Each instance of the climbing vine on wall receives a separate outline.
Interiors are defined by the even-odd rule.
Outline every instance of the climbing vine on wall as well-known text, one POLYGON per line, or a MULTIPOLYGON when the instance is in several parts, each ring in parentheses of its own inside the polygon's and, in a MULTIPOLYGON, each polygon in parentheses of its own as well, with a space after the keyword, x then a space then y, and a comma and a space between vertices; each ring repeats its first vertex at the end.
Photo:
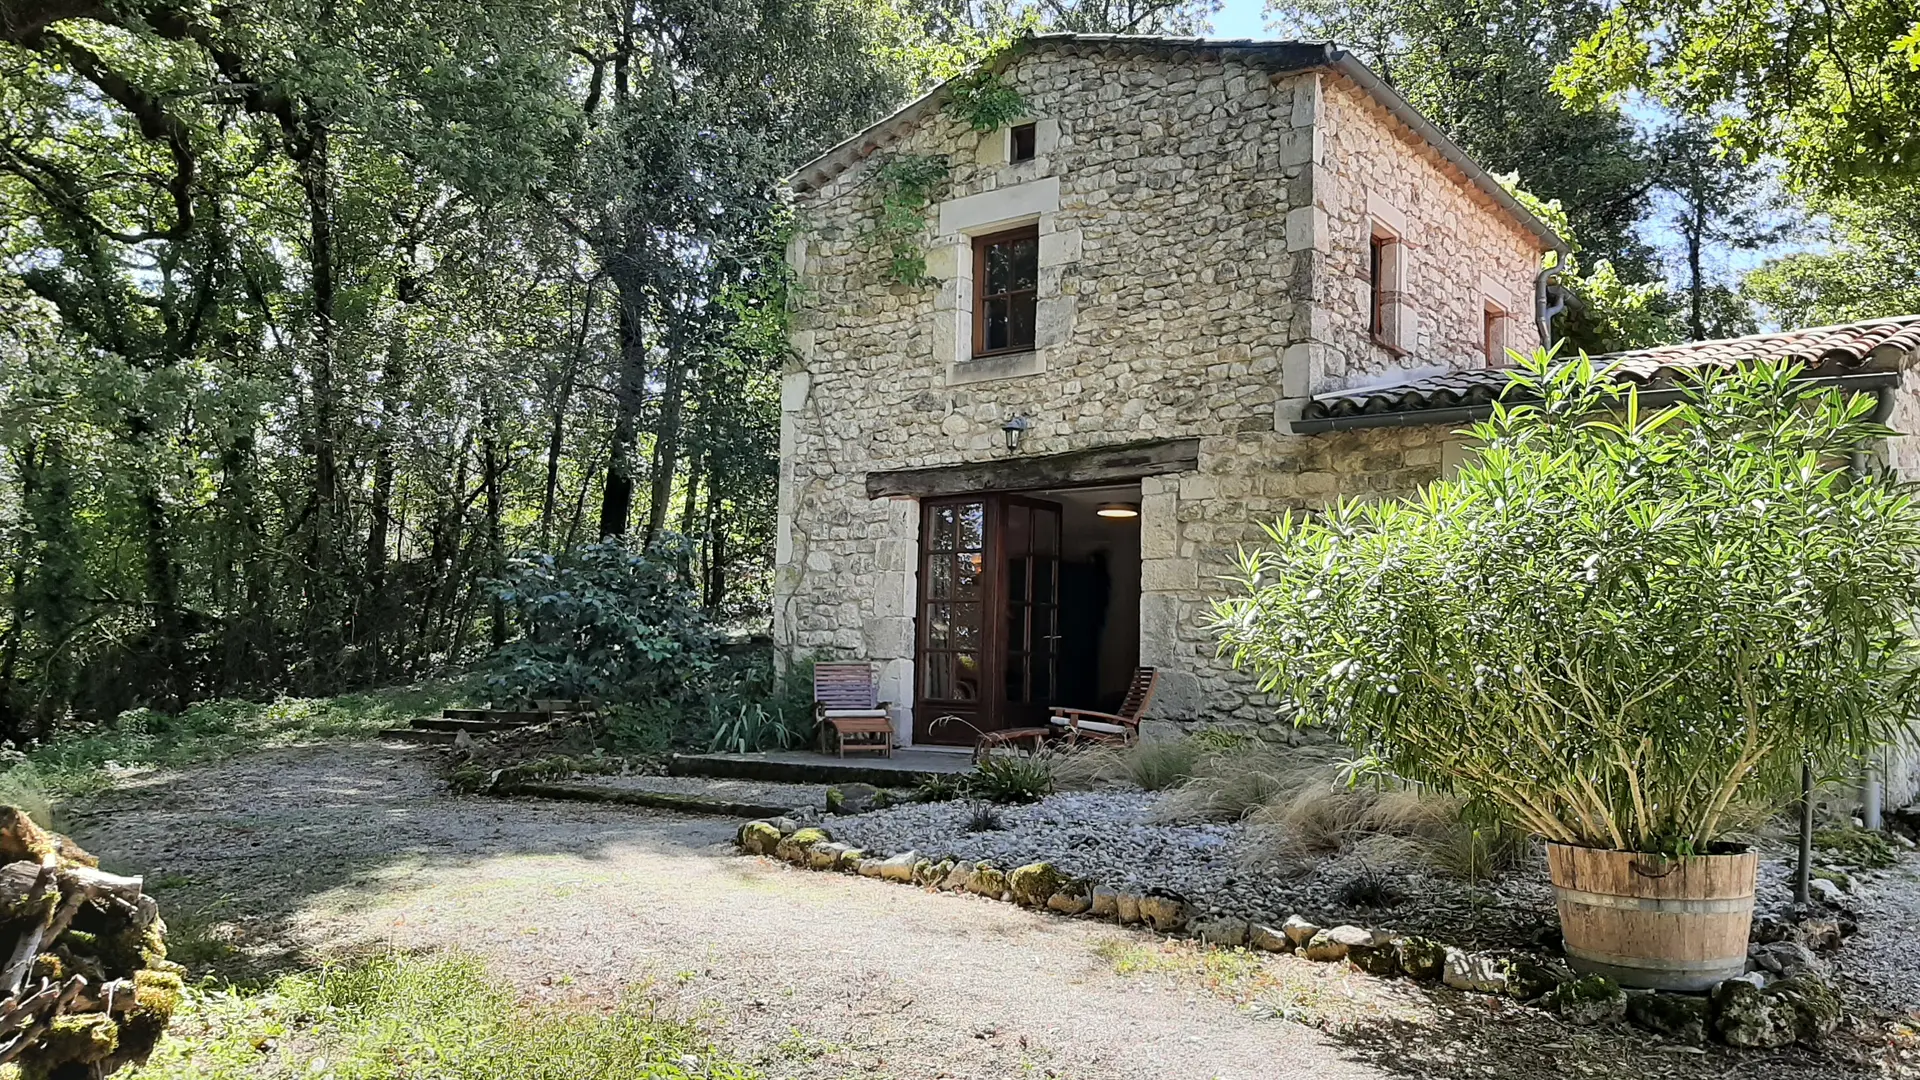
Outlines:
POLYGON ((926 256, 920 238, 925 226, 924 213, 931 201, 934 189, 949 176, 949 164, 944 157, 898 155, 879 167, 875 175, 881 194, 881 213, 877 233, 890 255, 889 276, 901 284, 917 287, 932 283, 926 268, 926 256))
POLYGON ((951 84, 949 101, 945 107, 950 115, 967 123, 977 132, 984 133, 992 131, 1026 115, 1029 107, 1025 99, 994 72, 983 68, 972 74, 959 77, 951 84))

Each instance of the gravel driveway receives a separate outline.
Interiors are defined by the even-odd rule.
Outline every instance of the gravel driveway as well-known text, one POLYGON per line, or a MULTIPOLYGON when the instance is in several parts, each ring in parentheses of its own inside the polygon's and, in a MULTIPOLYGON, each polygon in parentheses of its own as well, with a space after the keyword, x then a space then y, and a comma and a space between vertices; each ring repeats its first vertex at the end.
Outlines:
POLYGON ((1570 1030, 1533 1011, 1341 973, 1294 958, 1247 958, 1225 973, 1131 930, 847 876, 813 873, 729 853, 733 822, 626 808, 458 797, 439 792, 430 750, 332 745, 266 753, 188 772, 150 775, 74 814, 68 827, 112 869, 145 873, 170 920, 233 946, 218 968, 239 976, 369 947, 458 948, 476 953, 538 1000, 596 1003, 639 989, 674 1013, 706 1023, 724 1045, 791 1080, 1052 1077, 1075 1080, 1344 1077, 1849 1076, 1834 1059, 1794 1053, 1766 1058, 1665 1053, 1630 1036, 1570 1030), (1278 987, 1346 1021, 1301 1023, 1245 987, 1278 987))

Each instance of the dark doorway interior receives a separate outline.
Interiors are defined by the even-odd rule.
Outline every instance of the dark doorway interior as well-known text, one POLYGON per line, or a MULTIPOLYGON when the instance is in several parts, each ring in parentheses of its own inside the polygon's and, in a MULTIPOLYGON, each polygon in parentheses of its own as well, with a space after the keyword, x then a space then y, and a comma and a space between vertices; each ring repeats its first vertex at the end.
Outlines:
POLYGON ((1043 724, 1052 704, 1104 709, 1118 702, 1138 661, 1139 557, 1138 484, 1015 494, 996 493, 924 500, 922 514, 914 741, 964 746, 984 732, 1043 724))

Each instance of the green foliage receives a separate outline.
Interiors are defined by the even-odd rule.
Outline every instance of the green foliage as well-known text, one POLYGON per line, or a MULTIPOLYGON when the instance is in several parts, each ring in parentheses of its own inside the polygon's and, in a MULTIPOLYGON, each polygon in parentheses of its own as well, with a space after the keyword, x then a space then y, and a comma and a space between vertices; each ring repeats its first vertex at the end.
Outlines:
POLYGON ((403 726, 414 717, 433 714, 459 700, 459 689, 447 684, 428 684, 321 698, 279 698, 267 703, 228 699, 199 703, 175 715, 150 709, 131 710, 112 723, 74 730, 28 752, 28 757, 48 795, 56 800, 93 794, 112 788, 122 774, 148 767, 178 767, 216 760, 248 751, 332 739, 368 739, 384 728, 403 726))
MULTIPOLYGON (((1553 72, 1600 21, 1606 6, 1594 0, 1438 0, 1412 4, 1389 0, 1269 0, 1269 12, 1302 31, 1304 40, 1330 40, 1352 49, 1477 161, 1498 173, 1512 173, 1531 191, 1565 211, 1551 224, 1567 239, 1578 237, 1590 263, 1609 259, 1626 280, 1641 284, 1661 277, 1654 255, 1638 233, 1660 170, 1659 156, 1620 108, 1574 109, 1552 87, 1553 72)), ((1576 339, 1576 344, 1594 351, 1618 347, 1611 341, 1576 339)))
POLYGON ((1372 769, 1497 809, 1504 819, 1554 841, 1669 854, 1708 852, 1745 810, 1777 808, 1797 797, 1801 763, 1839 770, 1897 734, 1912 711, 1915 669, 1909 619, 1920 597, 1920 509, 1890 477, 1849 474, 1844 463, 1888 433, 1869 419, 1875 402, 1795 383, 1796 368, 1766 366, 1700 376, 1675 406, 1644 413, 1634 392, 1585 360, 1557 364, 1540 353, 1513 376, 1540 403, 1504 405, 1471 433, 1482 449, 1456 475, 1404 500, 1342 504, 1318 518, 1290 516, 1270 528, 1265 549, 1243 555, 1232 595, 1214 606, 1223 651, 1283 701, 1297 723, 1334 726, 1372 769))
POLYGON ((1024 97, 992 70, 984 67, 972 73, 955 78, 949 85, 949 98, 945 107, 948 114, 965 123, 974 131, 982 134, 994 131, 1026 115, 1030 108, 1024 97))
POLYGON ((344 1080, 399 1080, 428 1076, 441 1080, 754 1080, 760 1074, 727 1058, 696 1029, 660 1018, 644 1001, 634 1001, 612 1009, 529 1006, 513 987, 470 959, 389 955, 284 978, 262 993, 200 988, 188 992, 186 1005, 149 1063, 126 1074, 130 1080, 293 1080, 326 1075, 344 1080))
POLYGON ((958 778, 944 774, 936 774, 931 776, 915 790, 914 801, 926 803, 951 801, 961 798, 966 794, 963 782, 958 778))
POLYGON ((680 571, 677 542, 668 542, 642 554, 616 538, 583 545, 559 557, 540 555, 515 561, 497 590, 500 600, 514 609, 525 633, 487 659, 484 680, 496 703, 543 698, 583 699, 618 703, 683 700, 713 666, 714 637, 710 623, 680 571))
POLYGON ((1920 261, 1910 257, 1920 246, 1920 190, 1911 189, 1902 196, 1865 201, 1854 198, 1821 199, 1814 205, 1828 221, 1827 246, 1779 257, 1750 272, 1742 282, 1742 292, 1767 310, 1773 321, 1785 326, 1815 326, 1920 312, 1920 261))
POLYGON ((989 803, 1012 804, 1036 802, 1053 793, 1055 787, 1053 774, 1047 755, 994 754, 977 763, 972 771, 963 776, 961 782, 967 797, 989 803))
POLYGON ((729 661, 714 682, 706 700, 707 747, 714 752, 753 752, 806 746, 815 731, 812 662, 803 660, 789 665, 784 671, 776 670, 770 651, 758 651, 729 661))
POLYGON ((1893 866, 1899 859, 1899 851, 1884 833, 1858 828, 1832 828, 1816 830, 1813 839, 1815 848, 1851 865, 1868 869, 1883 869, 1893 866))
POLYGON ((1119 752, 1119 773, 1142 790, 1155 791, 1170 788, 1190 778, 1206 753, 1205 745, 1186 739, 1157 739, 1142 741, 1119 752))
POLYGON ((603 738, 607 749, 623 753, 663 753, 682 743, 689 708, 682 701, 670 699, 650 699, 602 706, 599 711, 603 738))
POLYGON ((926 273, 926 256, 921 240, 925 227, 924 214, 937 187, 947 181, 950 170, 945 158, 899 154, 876 169, 874 178, 880 189, 881 213, 875 236, 889 254, 889 276, 898 283, 911 287, 922 287, 935 283, 926 273))

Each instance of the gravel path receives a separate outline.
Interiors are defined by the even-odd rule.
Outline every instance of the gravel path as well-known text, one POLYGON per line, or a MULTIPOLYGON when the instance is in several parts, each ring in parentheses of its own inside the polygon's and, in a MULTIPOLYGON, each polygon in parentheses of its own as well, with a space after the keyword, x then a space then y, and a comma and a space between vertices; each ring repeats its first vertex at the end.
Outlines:
POLYGON ((584 774, 565 781, 572 786, 697 796, 721 801, 824 811, 829 785, 794 784, 742 779, 660 776, 605 776, 584 774))
POLYGON ((465 948, 540 1000, 602 1002, 639 987, 672 1012, 708 1023, 722 1043, 758 1062, 773 1080, 984 1080, 1026 1076, 1096 1080, 1240 1078, 1483 1077, 1511 1080, 1630 1075, 1640 1078, 1867 1076, 1823 1054, 1735 1055, 1718 1048, 1703 1056, 1662 1052, 1639 1036, 1568 1029, 1535 1011, 1446 991, 1427 991, 1290 958, 1201 952, 1110 925, 1052 917, 1001 904, 732 855, 733 822, 616 807, 441 795, 427 750, 332 745, 268 753, 190 772, 152 775, 76 814, 69 827, 114 870, 144 871, 179 937, 225 940, 236 951, 218 963, 228 974, 384 946, 465 948))

